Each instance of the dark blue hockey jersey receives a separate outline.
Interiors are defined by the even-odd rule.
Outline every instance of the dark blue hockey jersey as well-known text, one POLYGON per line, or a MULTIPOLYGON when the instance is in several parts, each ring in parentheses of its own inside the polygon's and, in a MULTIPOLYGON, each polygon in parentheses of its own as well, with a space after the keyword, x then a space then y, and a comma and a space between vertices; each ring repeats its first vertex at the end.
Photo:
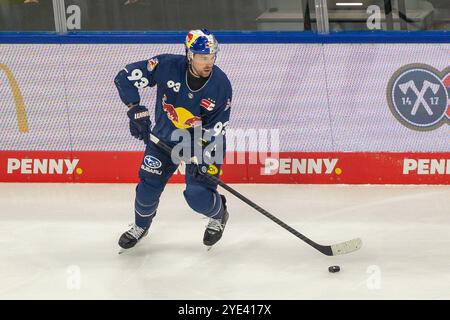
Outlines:
MULTIPOLYGON (((218 66, 214 65, 211 75, 207 82, 199 90, 191 90, 188 85, 187 80, 188 64, 185 56, 181 55, 163 54, 148 60, 141 61, 127 65, 124 69, 119 72, 115 79, 115 83, 122 101, 127 105, 140 103, 140 96, 138 90, 147 87, 157 86, 157 91, 155 113, 155 124, 152 131, 156 136, 167 143, 174 144, 171 140, 172 132, 177 129, 185 129, 192 133, 194 127, 202 126, 203 130, 213 134, 212 136, 224 135, 229 120, 232 95, 232 88, 229 80, 226 75, 218 66)), ((215 139, 207 139, 211 141, 215 139)))

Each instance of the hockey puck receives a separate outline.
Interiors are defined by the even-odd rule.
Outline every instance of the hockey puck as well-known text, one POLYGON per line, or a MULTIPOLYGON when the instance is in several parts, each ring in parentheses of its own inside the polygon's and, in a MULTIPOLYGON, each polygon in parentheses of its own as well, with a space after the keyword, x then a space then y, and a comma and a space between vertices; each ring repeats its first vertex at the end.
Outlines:
POLYGON ((330 266, 328 269, 329 272, 331 273, 335 273, 340 271, 340 267, 336 265, 337 266, 330 266))

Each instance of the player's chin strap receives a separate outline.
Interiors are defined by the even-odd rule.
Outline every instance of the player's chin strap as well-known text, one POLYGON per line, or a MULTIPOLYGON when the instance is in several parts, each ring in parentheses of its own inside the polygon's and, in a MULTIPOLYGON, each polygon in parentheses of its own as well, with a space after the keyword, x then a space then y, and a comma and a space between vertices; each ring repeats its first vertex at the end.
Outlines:
MULTIPOLYGON (((352 239, 344 242, 331 245, 322 245, 315 242, 294 229, 259 206, 223 182, 215 176, 206 174, 205 176, 212 181, 216 183, 229 192, 271 220, 291 233, 317 250, 326 255, 333 256, 350 253, 361 248, 362 244, 362 240, 359 238, 352 239)), ((150 133, 150 140, 170 155, 172 154, 172 148, 157 137, 150 133)))

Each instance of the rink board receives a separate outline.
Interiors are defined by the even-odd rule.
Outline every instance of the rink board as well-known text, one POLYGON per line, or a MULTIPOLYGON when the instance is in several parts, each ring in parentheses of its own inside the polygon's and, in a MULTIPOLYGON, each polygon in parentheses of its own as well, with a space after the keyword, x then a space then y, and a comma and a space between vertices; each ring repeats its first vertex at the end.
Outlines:
MULTIPOLYGON (((223 180, 231 182, 282 183, 350 183, 449 184, 448 164, 450 148, 449 130, 450 116, 450 43, 415 44, 411 43, 329 44, 319 43, 223 43, 216 63, 227 73, 233 87, 232 111, 228 132, 234 138, 227 141, 228 152, 261 152, 261 145, 269 145, 289 159, 279 161, 280 172, 259 174, 265 163, 225 164, 223 180), (303 161, 314 168, 324 166, 323 158, 338 159, 339 170, 327 173, 318 169, 303 173, 303 161), (418 159, 416 172, 403 173, 404 159, 418 159)), ((0 181, 22 181, 127 182, 136 181, 143 150, 142 142, 132 138, 129 133, 125 107, 121 102, 113 82, 115 76, 127 63, 147 59, 161 53, 183 54, 183 47, 174 43, 118 44, 92 44, 80 43, 56 44, 43 43, 39 44, 1 44, 0 49, 0 102, 2 121, 0 128, 0 181), (26 158, 41 159, 37 164, 36 174, 32 173, 34 162, 22 161, 26 158), (44 174, 42 168, 51 164, 53 170, 44 174), (69 159, 80 159, 76 165, 69 159), (21 169, 8 172, 19 165, 21 169)), ((153 110, 155 89, 141 90, 141 103, 153 110)), ((183 181, 182 177, 175 176, 173 181, 183 181)))
MULTIPOLYGON (((311 184, 450 184, 450 153, 306 153, 282 152, 277 155, 249 153, 228 153, 223 169, 222 180, 229 183, 286 183, 311 184)), ((142 152, 58 152, 12 151, 0 153, 0 182, 46 182, 129 183, 138 181, 137 174, 141 164, 142 152)), ((182 163, 169 182, 176 183, 184 182, 185 165, 182 163)))

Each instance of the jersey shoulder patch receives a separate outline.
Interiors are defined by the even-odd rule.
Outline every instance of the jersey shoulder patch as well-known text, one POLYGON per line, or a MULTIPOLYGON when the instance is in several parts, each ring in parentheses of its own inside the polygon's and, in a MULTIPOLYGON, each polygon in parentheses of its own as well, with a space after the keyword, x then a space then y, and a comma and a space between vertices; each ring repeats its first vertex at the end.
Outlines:
POLYGON ((152 57, 149 61, 148 59, 147 67, 148 71, 152 72, 153 71, 157 68, 162 69, 160 68, 164 68, 165 72, 170 72, 173 68, 177 69, 182 66, 185 62, 185 57, 181 55, 167 54, 163 54, 152 57))
POLYGON ((153 58, 149 60, 148 61, 147 68, 149 72, 150 70, 150 72, 154 70, 158 64, 159 63, 158 58, 154 57, 156 58, 153 58))
POLYGON ((214 109, 215 105, 215 100, 211 99, 212 98, 208 98, 206 99, 202 99, 200 103, 200 105, 208 111, 212 111, 214 109))

